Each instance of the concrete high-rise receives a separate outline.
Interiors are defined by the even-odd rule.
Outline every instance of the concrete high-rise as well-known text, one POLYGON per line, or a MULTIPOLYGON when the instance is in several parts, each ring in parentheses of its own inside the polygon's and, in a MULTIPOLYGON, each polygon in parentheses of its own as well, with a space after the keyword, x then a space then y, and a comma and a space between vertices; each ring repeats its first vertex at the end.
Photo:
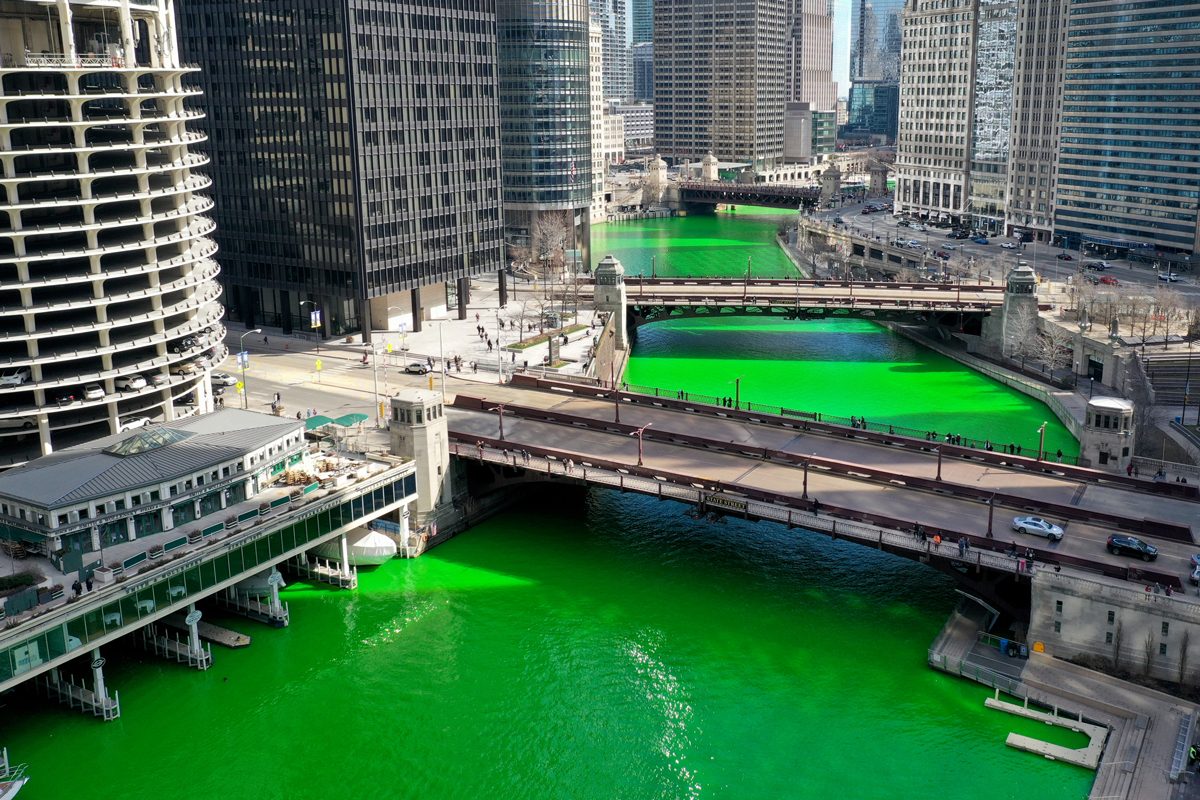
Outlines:
POLYGON ((904 0, 855 0, 852 7, 850 70, 851 87, 848 111, 848 128, 855 131, 882 135, 892 141, 896 137, 904 0))
POLYGON ((627 36, 628 29, 627 20, 628 9, 625 0, 589 0, 589 7, 592 15, 602 28, 603 34, 604 63, 603 86, 605 100, 628 100, 632 93, 632 76, 630 58, 630 48, 627 36))
POLYGON ((401 10, 364 0, 333 3, 287 0, 264 5, 213 0, 189 0, 181 8, 183 51, 206 68, 202 82, 212 103, 208 148, 217 178, 219 237, 225 263, 229 313, 246 325, 312 330, 314 310, 322 313, 316 330, 321 336, 419 325, 442 307, 456 303, 462 316, 469 277, 502 268, 496 19, 488 4, 446 4, 432 0, 408 1, 401 10))
POLYGON ((1055 233, 1067 247, 1095 245, 1116 251, 1196 253, 1198 232, 1197 205, 1200 195, 1200 72, 1195 65, 1200 46, 1200 9, 1167 0, 1130 4, 1113 0, 1068 0, 1066 39, 1055 190, 1055 233))
POLYGON ((789 28, 787 83, 788 101, 808 103, 814 111, 836 111, 837 85, 833 78, 833 15, 832 0, 792 0, 789 28))
POLYGON ((591 165, 591 193, 590 222, 603 222, 606 217, 605 190, 604 126, 605 112, 605 102, 603 96, 603 29, 594 17, 589 24, 589 70, 591 165))
POLYGON ((206 137, 191 128, 204 114, 185 107, 185 98, 198 98, 197 69, 179 57, 172 2, 99 4, 90 0, 59 0, 55 4, 0 0, 0 106, 5 225, 0 233, 0 467, 132 427, 211 409, 210 363, 225 356, 214 230, 205 155, 194 150, 206 137))
POLYGON ((589 8, 586 0, 498 0, 496 6, 499 47, 504 216, 506 239, 513 244, 527 245, 539 215, 565 213, 569 218, 569 246, 584 250, 582 263, 587 264, 592 177, 589 38, 589 8))

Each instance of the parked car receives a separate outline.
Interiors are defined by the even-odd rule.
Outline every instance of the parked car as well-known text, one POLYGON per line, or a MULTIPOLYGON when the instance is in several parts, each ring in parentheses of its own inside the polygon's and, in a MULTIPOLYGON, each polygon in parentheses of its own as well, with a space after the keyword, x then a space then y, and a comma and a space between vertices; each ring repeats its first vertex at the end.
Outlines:
POLYGON ((872 209, 868 207, 864 207, 860 212, 860 214, 865 215, 873 213, 874 209, 872 209))
POLYGON ((78 397, 69 393, 65 393, 57 396, 55 401, 58 406, 62 407, 72 405, 79 401, 78 397))
POLYGON ((1055 541, 1061 541, 1064 533, 1062 528, 1042 518, 1034 516, 1018 516, 1013 519, 1012 528, 1018 532, 1024 534, 1028 533, 1042 536, 1055 541))
POLYGON ((151 386, 158 387, 169 383, 169 377, 159 372, 145 374, 144 377, 151 386))
POLYGON ((35 427, 35 421, 27 417, 9 417, 7 418, 0 418, 0 430, 28 430, 35 427))
POLYGON ((1162 273, 1158 275, 1158 280, 1164 282, 1176 282, 1179 280, 1178 276, 1173 273, 1162 273))
POLYGON ((907 241, 906 245, 908 248, 917 249, 921 249, 921 243, 920 241, 912 239, 907 241))
POLYGON ((922 232, 928 231, 928 227, 922 223, 914 223, 909 226, 913 229, 922 232))
POLYGON ((1106 275, 1099 278, 1099 283, 1107 285, 1119 285, 1119 281, 1116 277, 1106 275))
POLYGON ((975 244, 985 245, 989 244, 989 240, 985 237, 979 236, 972 239, 975 244))
POLYGON ((180 362, 171 365, 169 371, 171 375, 187 375, 194 374, 197 368, 192 362, 180 362))
POLYGON ((1200 566, 1197 566, 1192 569, 1189 580, 1192 585, 1200 585, 1200 566))
POLYGON ((949 251, 954 251, 958 249, 960 245, 947 244, 943 245, 943 249, 949 251))
POLYGON ((951 256, 951 254, 945 250, 940 249, 935 251, 935 255, 939 258, 944 259, 949 259, 951 256))
POLYGON ((420 362, 411 362, 404 367, 404 372, 409 374, 422 375, 427 374, 430 370, 427 364, 420 362))
POLYGON ((89 383, 84 386, 83 391, 83 396, 85 400, 99 400, 104 399, 105 395, 104 388, 98 383, 89 383))
POLYGON ((211 381, 214 386, 233 386, 237 384, 237 378, 225 372, 213 372, 210 377, 211 381))
POLYGON ((900 219, 896 223, 898 227, 909 227, 910 225, 909 221, 904 219, 900 219))
POLYGON ((1114 555, 1126 554, 1141 558, 1147 562, 1155 560, 1158 555, 1158 548, 1136 537, 1125 535, 1114 534, 1109 536, 1107 540, 1107 550, 1114 555))
POLYGON ((0 386, 18 386, 23 384, 31 379, 31 371, 29 367, 18 367, 0 374, 0 386))
POLYGON ((142 416, 130 416, 120 420, 120 432, 124 432, 140 428, 148 425, 152 422, 148 417, 142 416))
POLYGON ((1009 241, 1001 242, 1001 247, 1005 249, 1016 249, 1017 245, 1013 242, 1009 241))
POLYGON ((1056 254, 1056 258, 1060 260, 1067 261, 1073 261, 1074 257, 1070 254, 1065 252, 1063 253, 1056 254))
POLYGON ((844 217, 838 216, 834 217, 832 221, 834 225, 845 225, 844 217))
POLYGON ((114 380, 114 387, 120 391, 135 391, 141 389, 146 388, 147 382, 144 376, 137 374, 119 377, 114 380))
POLYGON ((180 353, 191 349, 195 347, 197 343, 195 339, 191 337, 187 337, 176 341, 172 345, 170 350, 174 353, 180 353))

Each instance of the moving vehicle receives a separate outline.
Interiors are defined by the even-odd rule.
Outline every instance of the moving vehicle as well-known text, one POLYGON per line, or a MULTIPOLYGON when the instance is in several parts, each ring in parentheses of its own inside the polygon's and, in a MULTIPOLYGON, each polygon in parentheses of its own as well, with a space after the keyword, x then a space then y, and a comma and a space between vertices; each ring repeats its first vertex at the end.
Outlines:
POLYGON ((1108 551, 1114 555, 1126 554, 1141 558, 1147 562, 1155 560, 1158 555, 1158 548, 1136 537, 1118 534, 1109 535, 1106 544, 1108 551))
POLYGON ((1116 277, 1106 275, 1099 278, 1099 283, 1107 285, 1119 285, 1119 281, 1116 277))
POLYGON ((133 375, 117 377, 114 381, 114 387, 120 391, 135 391, 147 387, 147 380, 141 375, 135 374, 133 375))
POLYGON ((105 392, 102 386, 97 383, 89 383, 84 386, 83 391, 83 396, 85 400, 102 400, 105 396, 105 392))
POLYGON ((214 386, 235 386, 238 382, 235 377, 223 372, 213 372, 210 377, 211 381, 214 386))
POLYGON ((1001 242, 1001 247, 1005 249, 1014 249, 1018 246, 1014 243, 1009 241, 1001 242))
POLYGON ((1073 261, 1074 257, 1070 254, 1065 252, 1063 253, 1056 254, 1056 258, 1059 260, 1068 261, 1073 261))
POLYGON ((979 236, 972 239, 975 244, 985 245, 989 244, 989 240, 987 238, 982 236, 979 236))
POLYGON ((1158 280, 1164 282, 1176 282, 1179 280, 1178 276, 1173 273, 1163 273, 1158 275, 1158 280))
POLYGON ((1107 270, 1110 266, 1104 261, 1089 261, 1084 264, 1085 269, 1099 271, 1107 270))
POLYGON ((1012 528, 1018 532, 1024 534, 1028 533, 1042 536, 1054 541, 1061 541, 1064 533, 1062 528, 1042 518, 1034 516, 1018 516, 1013 519, 1012 528))
POLYGON ((939 258, 944 259, 948 259, 951 257, 950 253, 945 250, 936 250, 935 255, 939 258))
POLYGON ((0 386, 18 386, 23 384, 31 379, 31 371, 29 367, 18 367, 0 374, 0 386))
POLYGON ((430 370, 427 364, 419 362, 411 362, 404 367, 404 372, 408 374, 422 375, 427 374, 430 370))

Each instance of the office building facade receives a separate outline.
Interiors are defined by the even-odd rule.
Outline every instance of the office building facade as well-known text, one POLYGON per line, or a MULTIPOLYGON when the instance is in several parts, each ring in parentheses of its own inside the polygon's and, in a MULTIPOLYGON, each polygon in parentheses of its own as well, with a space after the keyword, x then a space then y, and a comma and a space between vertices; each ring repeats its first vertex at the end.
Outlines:
POLYGON ((881 135, 895 141, 897 126, 904 0, 856 0, 852 7, 850 69, 851 90, 849 95, 848 130, 881 135))
POLYGON ((654 57, 653 42, 639 42, 632 45, 632 58, 633 78, 632 93, 634 101, 645 102, 652 102, 654 95, 654 57))
POLYGON ((631 0, 631 40, 634 45, 653 41, 654 33, 654 6, 655 0, 631 0))
POLYGON ((3 228, 0 232, 0 468, 136 426, 212 409, 210 365, 224 356, 221 298, 206 158, 197 148, 205 138, 195 127, 204 114, 185 107, 185 99, 199 97, 197 69, 181 59, 175 36, 174 9, 170 2, 110 4, 65 0, 50 4, 1 0, 0 5, 0 95, 4 124, 0 155, 3 166, 3 228))
POLYGON ((601 26, 603 34, 604 62, 603 88, 605 100, 628 100, 632 94, 632 76, 627 22, 628 8, 625 0, 588 0, 592 16, 601 26))
POLYGON ((606 219, 604 142, 605 130, 605 103, 603 99, 603 30, 593 16, 589 24, 589 74, 590 112, 589 116, 591 143, 591 173, 592 177, 590 219, 591 223, 602 222, 606 219))
POLYGON ((627 154, 648 154, 653 145, 654 137, 654 106, 649 103, 611 103, 609 112, 623 117, 624 147, 627 154))
POLYGON ((1095 246, 1119 252, 1195 253, 1197 245, 1197 204, 1200 199, 1200 72, 1195 65, 1200 46, 1200 10, 1168 1, 1129 3, 1069 0, 1055 191, 1055 234, 1066 247, 1095 246))
POLYGON ((377 330, 419 330, 423 320, 457 302, 462 317, 470 277, 502 268, 496 19, 491 2, 463 2, 451 8, 432 0, 383 5, 366 0, 344 2, 187 0, 180 15, 184 54, 205 66, 204 86, 211 100, 207 150, 213 161, 229 313, 247 327, 268 326, 326 336, 377 330))
POLYGON ((567 214, 571 231, 568 246, 583 250, 586 258, 590 229, 589 210, 592 194, 592 165, 589 51, 589 8, 586 0, 499 0, 496 5, 499 48, 504 215, 506 241, 527 246, 536 219, 543 213, 567 214))

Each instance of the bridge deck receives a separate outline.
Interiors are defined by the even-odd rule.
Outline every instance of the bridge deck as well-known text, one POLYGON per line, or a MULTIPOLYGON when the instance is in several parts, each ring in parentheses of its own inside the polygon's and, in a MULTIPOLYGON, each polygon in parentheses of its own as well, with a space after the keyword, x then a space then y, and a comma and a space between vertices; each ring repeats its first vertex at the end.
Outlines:
POLYGON ((771 304, 790 306, 818 305, 824 306, 882 308, 987 310, 1003 304, 1003 293, 996 288, 970 284, 892 284, 862 283, 850 284, 776 280, 732 281, 698 281, 628 280, 626 287, 627 302, 631 304, 657 303, 670 305, 771 304))
MULTIPOLYGON (((638 445, 628 436, 628 426, 652 425, 644 442, 646 466, 694 477, 697 482, 719 481, 794 499, 802 496, 802 469, 798 464, 763 460, 761 448, 831 462, 837 469, 810 468, 808 493, 823 503, 890 517, 919 520, 926 526, 986 536, 988 505, 979 499, 979 489, 1019 497, 1018 503, 996 503, 993 532, 1002 541, 1019 538, 1020 547, 1031 547, 1053 558, 1055 554, 1110 565, 1127 565, 1128 559, 1110 556, 1103 547, 1114 526, 1085 519, 1091 514, 1109 514, 1139 520, 1149 517, 1189 527, 1200 515, 1200 503, 969 460, 944 459, 943 466, 944 491, 919 490, 907 483, 927 482, 936 472, 936 455, 921 450, 886 447, 856 439, 837 438, 745 421, 622 403, 620 430, 582 428, 611 422, 614 404, 605 400, 511 387, 490 387, 477 393, 489 407, 499 402, 577 416, 576 426, 504 415, 505 438, 516 447, 550 447, 576 459, 600 458, 635 465, 638 445), (1077 519, 1066 522, 1067 535, 1059 544, 1009 531, 1012 516, 1031 512, 1048 502, 1078 510, 1077 519), (710 449, 650 437, 701 436, 710 442, 710 449), (873 474, 880 470, 912 477, 911 481, 888 482, 873 474), (855 474, 854 465, 861 465, 862 474, 855 474), (951 493, 961 486, 963 497, 951 493)), ((499 431, 496 413, 452 409, 449 416, 451 430, 463 436, 496 437, 499 431)), ((1186 577, 1192 544, 1160 542, 1161 555, 1154 569, 1186 577)))

